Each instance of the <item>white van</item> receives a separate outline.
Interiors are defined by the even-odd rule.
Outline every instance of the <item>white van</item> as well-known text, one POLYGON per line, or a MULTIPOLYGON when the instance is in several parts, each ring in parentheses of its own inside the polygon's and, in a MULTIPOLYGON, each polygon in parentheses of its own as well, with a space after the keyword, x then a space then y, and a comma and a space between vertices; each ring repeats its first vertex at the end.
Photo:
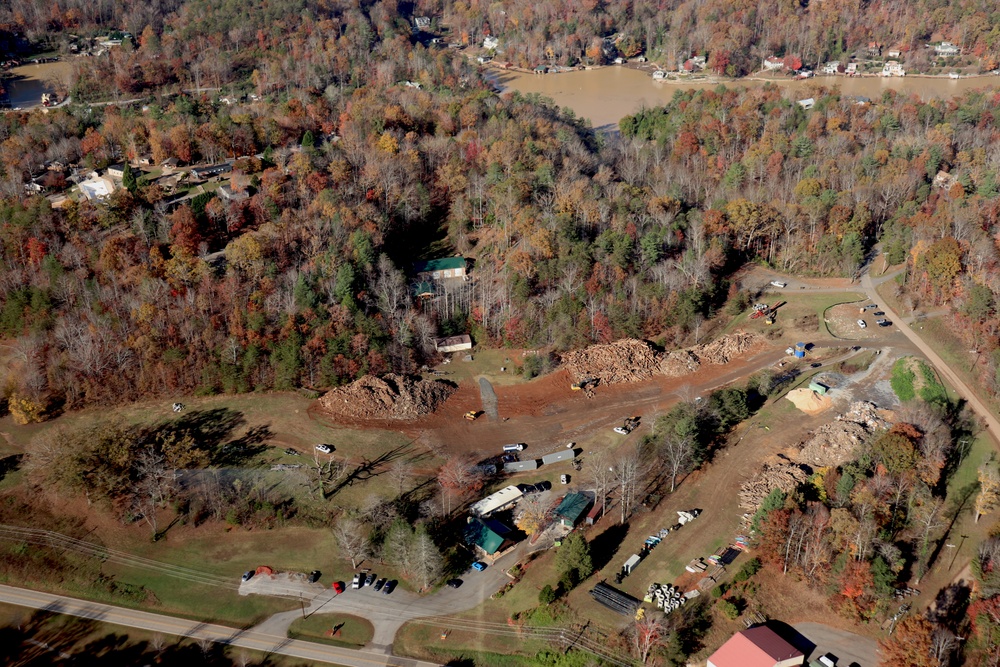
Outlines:
POLYGON ((517 452, 522 451, 526 448, 524 443, 517 443, 515 444, 507 444, 503 446, 503 450, 506 454, 506 452, 517 452))

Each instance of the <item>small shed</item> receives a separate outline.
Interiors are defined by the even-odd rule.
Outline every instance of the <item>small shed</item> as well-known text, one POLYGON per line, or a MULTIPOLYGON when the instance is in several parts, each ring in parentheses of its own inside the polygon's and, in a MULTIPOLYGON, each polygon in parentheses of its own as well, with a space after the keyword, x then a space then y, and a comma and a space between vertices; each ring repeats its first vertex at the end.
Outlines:
POLYGON ((829 387, 821 383, 817 382, 811 382, 808 388, 816 393, 821 395, 825 395, 829 391, 829 387))
POLYGON ((592 525, 603 515, 603 502, 596 502, 588 513, 585 519, 586 525, 592 525))
POLYGON ((798 101, 797 104, 801 107, 806 110, 812 109, 815 104, 815 98, 807 98, 798 101))
POLYGON ((642 560, 639 555, 634 554, 624 563, 623 568, 626 574, 630 574, 638 565, 642 560))
POLYGON ((506 536, 513 531, 497 520, 486 520, 470 516, 464 532, 465 542, 476 550, 477 554, 493 562, 516 544, 506 536))
POLYGON ((591 498, 587 495, 583 493, 571 493, 566 495, 554 511, 554 515, 558 520, 560 525, 571 528, 575 527, 586 510, 591 504, 591 498))

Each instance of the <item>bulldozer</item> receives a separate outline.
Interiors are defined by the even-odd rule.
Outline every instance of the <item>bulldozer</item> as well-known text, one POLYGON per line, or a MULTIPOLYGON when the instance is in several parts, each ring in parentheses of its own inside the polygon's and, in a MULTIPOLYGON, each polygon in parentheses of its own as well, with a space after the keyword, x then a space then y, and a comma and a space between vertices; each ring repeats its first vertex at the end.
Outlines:
POLYGON ((571 390, 574 391, 586 390, 592 387, 597 385, 599 379, 592 377, 588 377, 580 380, 571 384, 571 390))
POLYGON ((464 414, 464 419, 471 421, 475 421, 481 413, 477 411, 469 411, 464 414))

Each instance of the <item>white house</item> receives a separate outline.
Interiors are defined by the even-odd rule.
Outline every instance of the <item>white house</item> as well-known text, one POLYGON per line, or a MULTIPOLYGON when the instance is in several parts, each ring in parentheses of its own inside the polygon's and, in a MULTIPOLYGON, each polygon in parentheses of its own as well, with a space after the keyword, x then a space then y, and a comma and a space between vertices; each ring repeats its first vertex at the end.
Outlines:
POLYGON ((92 172, 87 179, 80 182, 79 185, 80 192, 89 200, 102 200, 106 198, 115 191, 116 187, 114 181, 110 178, 106 176, 100 176, 92 172))
POLYGON ((895 50, 891 50, 887 51, 887 57, 891 59, 896 59, 900 57, 901 55, 901 51, 899 50, 893 49, 895 50))
POLYGON ((468 334, 441 338, 436 338, 434 341, 436 351, 444 353, 449 353, 468 350, 472 350, 472 342, 470 336, 468 334))
POLYGON ((902 66, 898 61, 887 61, 884 65, 881 74, 882 76, 887 77, 897 76, 901 77, 905 76, 905 71, 902 66))
POLYGON ((799 100, 797 103, 799 106, 806 110, 812 109, 815 104, 815 98, 805 98, 807 99, 799 100))
POLYGON ((845 72, 846 74, 852 76, 857 73, 857 67, 858 67, 857 63, 849 63, 846 65, 845 72))
POLYGON ((107 168, 106 173, 107 175, 113 178, 122 179, 124 175, 124 171, 125 165, 121 163, 117 164, 111 165, 107 168))
POLYGON ((960 48, 949 42, 942 42, 934 47, 935 54, 938 56, 950 57, 951 56, 956 56, 960 53, 960 48))
POLYGON ((766 71, 774 71, 779 70, 784 68, 784 63, 783 59, 773 56, 764 59, 763 64, 763 69, 766 71))
POLYGON ((829 75, 834 75, 843 70, 840 61, 832 61, 825 64, 822 69, 822 73, 829 75))
POLYGON ((486 36, 483 41, 483 48, 487 50, 494 50, 498 48, 499 44, 499 39, 495 37, 491 36, 486 36))

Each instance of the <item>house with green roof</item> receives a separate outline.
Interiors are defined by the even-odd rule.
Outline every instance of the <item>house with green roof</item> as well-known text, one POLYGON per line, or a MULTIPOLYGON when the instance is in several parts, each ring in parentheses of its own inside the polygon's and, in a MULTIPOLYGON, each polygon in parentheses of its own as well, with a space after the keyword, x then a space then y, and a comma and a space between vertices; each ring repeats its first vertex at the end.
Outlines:
POLYGON ((493 562, 513 548, 517 544, 509 537, 514 531, 495 519, 484 519, 477 517, 469 517, 464 533, 464 540, 467 545, 473 548, 479 558, 493 562))
POLYGON ((579 521, 591 504, 592 500, 590 496, 582 492, 568 493, 556 508, 553 513, 561 525, 572 529, 579 521))
POLYGON ((413 269, 418 282, 437 280, 448 278, 465 278, 467 266, 465 258, 461 257, 448 257, 444 258, 413 262, 413 269))

